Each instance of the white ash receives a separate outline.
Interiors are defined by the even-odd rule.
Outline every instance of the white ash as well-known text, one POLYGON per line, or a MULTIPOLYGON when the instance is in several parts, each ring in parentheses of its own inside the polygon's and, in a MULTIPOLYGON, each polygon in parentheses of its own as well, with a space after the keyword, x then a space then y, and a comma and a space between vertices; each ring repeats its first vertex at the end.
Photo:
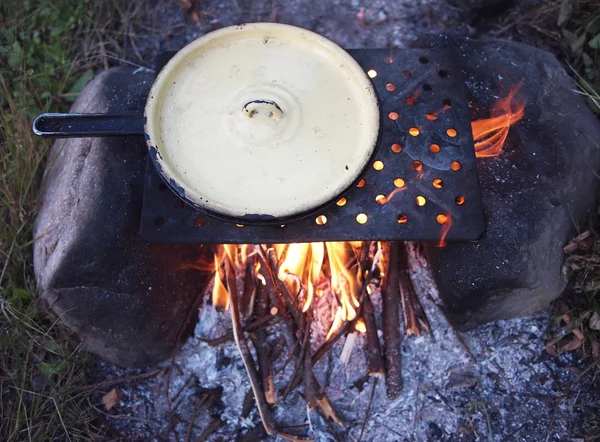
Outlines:
MULTIPOLYGON (((439 308, 440 301, 425 260, 411 248, 412 279, 432 329, 432 334, 404 337, 402 345, 404 389, 395 401, 387 399, 383 380, 377 383, 369 419, 364 422, 374 383, 367 375, 366 359, 362 349, 366 338, 358 336, 348 365, 341 364, 339 358, 343 345, 343 339, 315 367, 315 374, 347 429, 343 430, 312 412, 309 419, 315 434, 310 432, 306 405, 301 387, 289 395, 285 402, 274 407, 274 417, 281 430, 312 437, 319 441, 338 440, 358 440, 364 423, 362 441, 433 440, 562 440, 581 435, 580 410, 589 384, 578 379, 572 369, 579 364, 569 354, 554 359, 545 354, 541 336, 545 328, 547 314, 521 319, 496 322, 462 334, 452 328, 439 308)), ((251 387, 234 342, 214 347, 198 341, 197 337, 210 338, 220 336, 232 327, 229 312, 218 313, 212 306, 203 305, 195 333, 176 355, 170 385, 171 398, 189 381, 173 403, 178 438, 185 439, 194 406, 193 398, 206 388, 223 387, 221 402, 214 413, 224 422, 208 440, 231 440, 250 431, 257 431, 261 424, 255 408, 247 420, 240 417, 244 399, 251 387)), ((169 432, 169 409, 165 394, 167 380, 166 376, 123 389, 122 414, 152 421, 115 420, 112 425, 127 436, 143 435, 144 440, 175 440, 174 432, 169 432)), ((326 327, 318 331, 318 327, 331 323, 331 308, 327 297, 314 300, 313 352, 324 339, 326 327)), ((210 420, 209 413, 200 411, 191 430, 191 440, 199 436, 210 420)), ((286 386, 294 369, 293 360, 275 380, 279 393, 286 386)), ((373 297, 379 327, 381 307, 379 291, 375 290, 373 297)), ((272 344, 279 338, 277 325, 270 328, 272 344)), ((115 376, 124 375, 123 371, 104 367, 115 376)), ((280 361, 288 357, 285 351, 280 357, 280 361)))

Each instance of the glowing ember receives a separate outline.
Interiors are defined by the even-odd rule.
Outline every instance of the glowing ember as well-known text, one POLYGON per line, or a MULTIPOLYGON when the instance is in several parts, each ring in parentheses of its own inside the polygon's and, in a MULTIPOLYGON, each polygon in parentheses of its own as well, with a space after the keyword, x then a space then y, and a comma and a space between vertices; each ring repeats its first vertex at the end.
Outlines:
POLYGON ((512 87, 507 97, 499 99, 491 110, 491 117, 484 119, 474 121, 471 123, 477 158, 498 156, 501 152, 507 137, 510 126, 514 125, 523 118, 525 107, 525 102, 517 95, 522 83, 512 87))
POLYGON ((355 325, 355 330, 362 334, 365 334, 367 330, 365 321, 362 318, 358 320, 355 325))

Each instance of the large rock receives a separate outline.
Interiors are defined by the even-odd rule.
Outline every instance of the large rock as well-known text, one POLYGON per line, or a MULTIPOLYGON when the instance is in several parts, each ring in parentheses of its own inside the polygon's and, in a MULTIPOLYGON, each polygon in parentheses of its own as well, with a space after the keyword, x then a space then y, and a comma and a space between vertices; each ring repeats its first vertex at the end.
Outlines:
POLYGON ((498 158, 478 159, 479 174, 487 220, 487 232, 476 242, 452 243, 443 248, 429 247, 427 253, 442 296, 454 321, 463 328, 494 320, 527 315, 549 306, 550 302, 560 295, 567 282, 561 275, 563 247, 576 231, 580 222, 596 209, 595 201, 598 182, 596 172, 600 166, 600 124, 581 97, 573 91, 577 87, 553 55, 525 45, 497 40, 473 41, 446 41, 447 46, 459 44, 468 94, 475 107, 491 108, 501 91, 506 95, 509 86, 522 82, 521 92, 527 103, 523 120, 511 128, 504 150, 498 158))
MULTIPOLYGON (((151 246, 138 235, 146 154, 145 143, 141 137, 58 140, 54 145, 46 169, 41 207, 34 228, 34 263, 40 298, 66 325, 75 331, 86 349, 113 363, 124 366, 139 366, 156 363, 169 357, 175 346, 178 335, 194 325, 185 323, 198 302, 210 275, 200 270, 203 257, 210 249, 197 246, 151 246)), ((86 87, 72 108, 72 112, 131 114, 142 115, 145 98, 154 78, 151 71, 116 68, 102 73, 86 87)))

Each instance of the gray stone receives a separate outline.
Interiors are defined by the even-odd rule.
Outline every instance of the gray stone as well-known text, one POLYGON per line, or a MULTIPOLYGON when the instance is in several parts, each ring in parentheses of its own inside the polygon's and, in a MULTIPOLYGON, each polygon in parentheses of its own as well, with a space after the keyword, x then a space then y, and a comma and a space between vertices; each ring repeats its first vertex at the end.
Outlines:
POLYGON ((521 91, 527 102, 523 120, 511 128, 504 150, 499 157, 478 159, 478 168, 487 220, 487 231, 478 241, 467 243, 452 243, 442 248, 430 246, 426 250, 442 297, 452 318, 459 327, 466 328, 489 321, 527 315, 548 307, 550 302, 560 295, 567 282, 561 275, 563 247, 576 231, 578 225, 594 212, 598 179, 595 173, 600 166, 600 124, 581 97, 574 92, 576 86, 552 54, 525 45, 497 40, 471 41, 445 41, 449 45, 460 44, 467 91, 474 109, 491 108, 504 84, 504 95, 508 86, 523 81, 521 91))
MULTIPOLYGON (((210 273, 202 271, 202 263, 211 249, 197 246, 151 246, 138 235, 146 154, 143 137, 58 140, 53 146, 45 173, 42 203, 34 228, 34 264, 40 298, 63 323, 76 332, 86 349, 113 363, 124 366, 141 366, 155 363, 170 357, 180 333, 194 328, 187 321, 210 277, 210 273)), ((86 87, 73 106, 71 112, 131 114, 141 115, 146 97, 154 76, 152 71, 115 68, 102 73, 86 87)))

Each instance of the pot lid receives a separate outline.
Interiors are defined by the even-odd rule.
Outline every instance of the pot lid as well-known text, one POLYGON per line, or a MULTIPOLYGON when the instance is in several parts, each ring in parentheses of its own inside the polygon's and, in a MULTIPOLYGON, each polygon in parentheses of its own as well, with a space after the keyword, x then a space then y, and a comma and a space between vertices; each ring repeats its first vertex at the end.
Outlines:
POLYGON ((146 107, 148 145, 155 154, 155 161, 163 176, 180 195, 197 206, 220 214, 237 218, 254 219, 284 218, 313 210, 334 199, 356 181, 370 159, 375 148, 379 127, 379 112, 377 98, 372 84, 359 64, 339 46, 313 32, 287 25, 268 23, 257 23, 224 28, 197 39, 175 55, 160 73, 151 90, 146 107))

